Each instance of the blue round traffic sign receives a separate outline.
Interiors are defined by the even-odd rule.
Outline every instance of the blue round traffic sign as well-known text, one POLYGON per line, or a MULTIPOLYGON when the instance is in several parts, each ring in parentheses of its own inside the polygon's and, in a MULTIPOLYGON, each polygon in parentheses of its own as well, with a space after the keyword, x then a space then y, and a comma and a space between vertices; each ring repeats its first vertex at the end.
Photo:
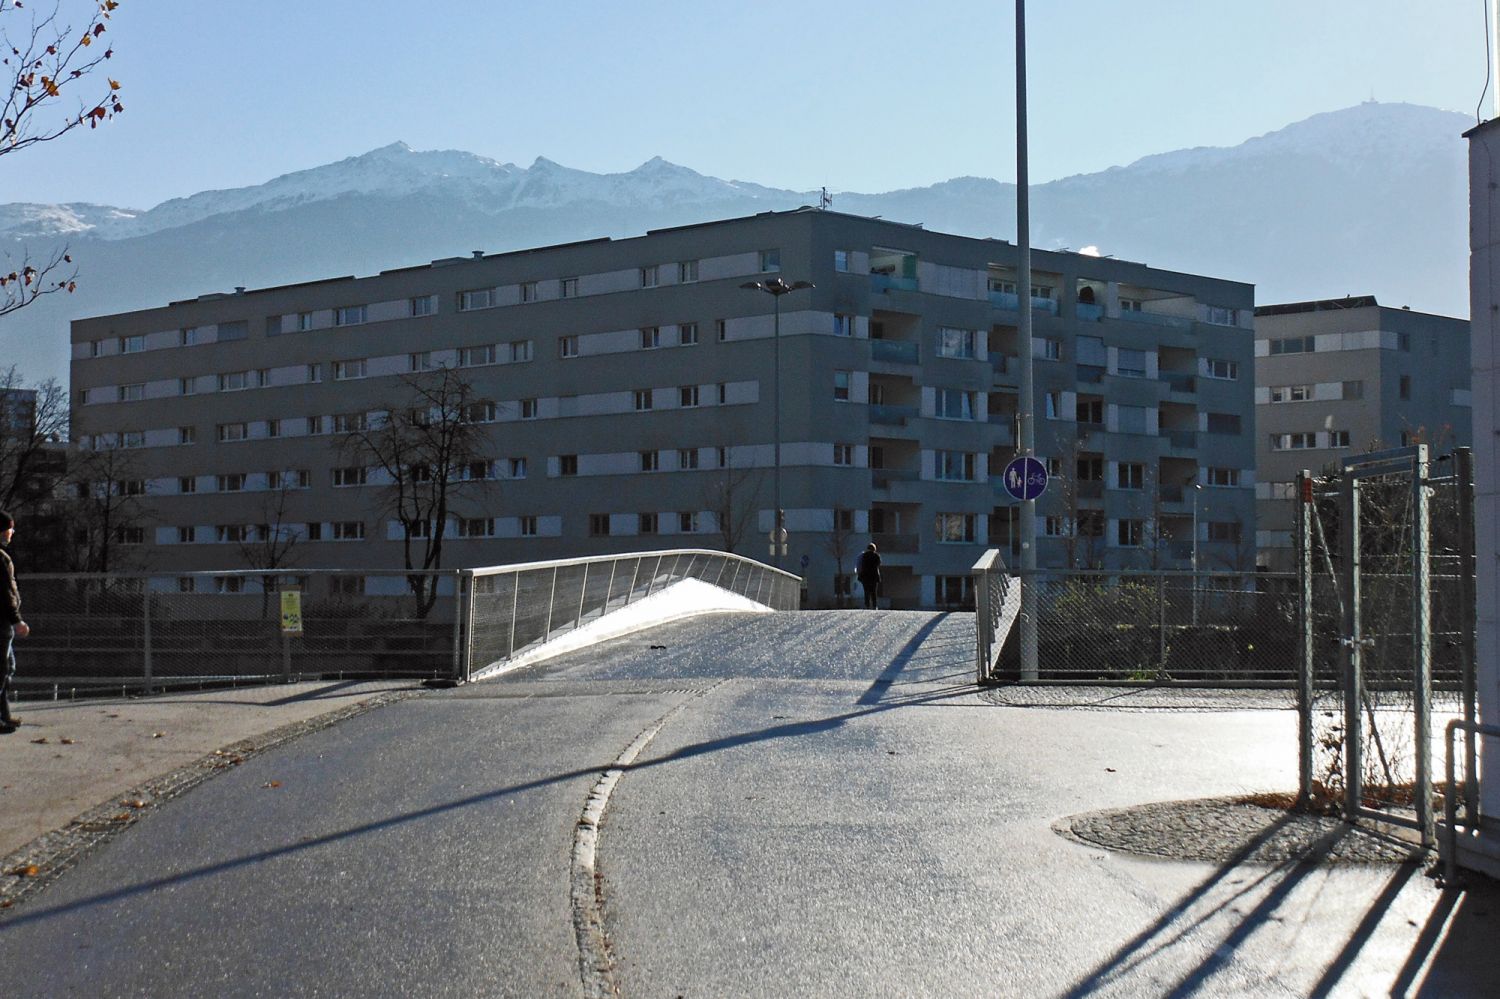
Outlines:
POLYGON ((1008 494, 1018 501, 1034 500, 1042 495, 1047 485, 1048 477, 1045 465, 1036 458, 1024 456, 1015 458, 1008 463, 1003 474, 1003 483, 1008 494))

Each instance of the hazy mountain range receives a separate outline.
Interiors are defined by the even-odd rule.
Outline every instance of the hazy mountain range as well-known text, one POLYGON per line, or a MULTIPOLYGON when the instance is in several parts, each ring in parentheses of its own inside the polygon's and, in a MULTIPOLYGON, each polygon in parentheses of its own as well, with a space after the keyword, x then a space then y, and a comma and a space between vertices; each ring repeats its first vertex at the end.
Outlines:
MULTIPOLYGON (((197 193, 144 211, 83 203, 0 205, 0 244, 14 256, 24 246, 36 257, 65 242, 80 267, 79 288, 0 319, 0 343, 30 379, 66 375, 70 319, 160 305, 208 292, 360 274, 483 250, 492 252, 601 236, 632 236, 656 228, 816 203, 818 195, 710 177, 657 158, 623 174, 592 174, 540 159, 525 168, 459 151, 415 151, 400 142, 334 163, 285 175, 254 187, 197 193)), ((1229 148, 1201 147, 1149 156, 1129 165, 1032 187, 1033 244, 1045 248, 1096 246, 1101 253, 1167 268, 1254 282, 1260 303, 1373 292, 1384 304, 1468 316, 1466 144, 1460 133, 1474 123, 1464 115, 1421 106, 1372 102, 1316 116, 1229 148)), ((834 210, 924 224, 932 230, 1015 239, 1014 185, 967 176, 926 187, 875 194, 836 193, 834 210)))

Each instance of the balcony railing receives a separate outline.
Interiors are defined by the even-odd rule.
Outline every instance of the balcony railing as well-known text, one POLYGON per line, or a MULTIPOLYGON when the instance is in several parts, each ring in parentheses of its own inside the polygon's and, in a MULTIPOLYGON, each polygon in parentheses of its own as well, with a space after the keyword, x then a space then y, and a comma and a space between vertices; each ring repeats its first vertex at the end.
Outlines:
POLYGON ((1163 370, 1159 372, 1160 379, 1168 384, 1171 391, 1175 392, 1192 393, 1196 391, 1196 377, 1191 373, 1187 372, 1167 371, 1163 370))
POLYGON ((913 364, 919 363, 919 354, 918 343, 911 341, 887 340, 876 339, 870 341, 871 353, 872 360, 898 363, 913 364))
POLYGON ((1092 383, 1097 383, 1102 382, 1103 377, 1107 370, 1104 366, 1079 364, 1077 367, 1077 379, 1079 382, 1092 383))
POLYGON ((1172 448, 1191 450, 1197 448, 1197 432, 1192 430, 1170 430, 1163 433, 1168 439, 1172 448))
POLYGON ((918 282, 916 278, 895 277, 891 275, 872 273, 870 277, 872 291, 883 292, 894 289, 899 290, 914 291, 918 290, 918 282))
POLYGON ((1160 325, 1180 329, 1192 329, 1193 319, 1143 311, 1125 310, 1120 312, 1120 318, 1125 321, 1146 324, 1160 325))
POLYGON ((1104 316, 1104 311, 1103 307, 1097 304, 1079 302, 1075 304, 1075 315, 1078 320, 1083 321, 1099 321, 1104 316))
MULTIPOLYGON (((990 303, 997 308, 1009 311, 1019 311, 1019 296, 1015 293, 995 291, 990 291, 989 296, 990 303)), ((1053 299, 1033 297, 1032 302, 1033 310, 1044 312, 1056 316, 1058 309, 1057 302, 1053 299)))
POLYGON ((880 551, 885 553, 908 554, 914 554, 918 551, 919 541, 919 535, 912 534, 873 533, 870 537, 880 551))
POLYGON ((1100 480, 1081 480, 1076 482, 1077 494, 1080 499, 1099 499, 1103 497, 1104 487, 1104 482, 1100 480))
POLYGON ((882 405, 869 405, 870 421, 878 424, 902 426, 918 415, 919 411, 918 407, 908 406, 882 405))
POLYGON ((918 477, 918 471, 913 469, 875 468, 871 469, 872 483, 873 488, 884 488, 893 482, 915 481, 918 477))

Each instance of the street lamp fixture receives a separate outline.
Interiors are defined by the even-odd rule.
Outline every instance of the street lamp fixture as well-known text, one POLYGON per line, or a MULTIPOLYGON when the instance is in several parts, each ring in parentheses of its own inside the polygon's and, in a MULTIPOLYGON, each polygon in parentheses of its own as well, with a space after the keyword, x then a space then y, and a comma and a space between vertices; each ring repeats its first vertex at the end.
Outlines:
POLYGON ((787 534, 781 500, 781 454, 780 361, 779 310, 781 297, 792 292, 811 289, 816 286, 806 281, 788 282, 778 276, 764 280, 743 283, 741 288, 770 294, 773 298, 773 423, 774 428, 773 493, 774 521, 769 537, 770 552, 776 566, 781 567, 780 558, 786 555, 787 534))

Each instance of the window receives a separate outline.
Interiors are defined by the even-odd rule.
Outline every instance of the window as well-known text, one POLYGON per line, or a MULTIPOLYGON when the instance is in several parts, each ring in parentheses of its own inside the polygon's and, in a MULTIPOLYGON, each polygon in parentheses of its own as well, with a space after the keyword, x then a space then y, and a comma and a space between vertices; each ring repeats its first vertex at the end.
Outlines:
POLYGON ((414 317, 421 317, 436 314, 436 295, 430 295, 413 297, 409 301, 409 316, 414 317))
MULTIPOLYGON (((199 341, 198 329, 195 327, 186 327, 179 330, 179 345, 184 347, 196 345, 199 341)), ((93 356, 98 356, 97 349, 99 342, 95 341, 94 346, 96 349, 93 356)))
POLYGON ((470 538, 493 537, 495 532, 493 518, 459 518, 457 524, 459 538, 470 538))
POLYGON ((937 355, 943 357, 965 359, 975 358, 975 332, 971 330, 946 327, 940 327, 937 333, 937 355))
POLYGON ((306 540, 311 541, 318 541, 322 540, 323 532, 321 523, 312 522, 304 525, 304 532, 306 540))
POLYGON ((589 534, 592 536, 608 536, 610 533, 610 518, 608 514, 593 513, 589 515, 589 534))
POLYGON ((854 323, 853 316, 848 314, 838 313, 833 315, 833 331, 834 335, 844 337, 851 337, 854 333, 854 323))
POLYGON ((364 540, 365 535, 365 525, 363 521, 344 521, 332 523, 332 540, 339 541, 364 540))
POLYGON ((1329 432, 1329 447, 1334 448, 1349 448, 1351 445, 1351 438, 1350 431, 1346 430, 1333 430, 1329 432))
POLYGON ((718 341, 723 341, 727 340, 727 320, 716 320, 716 337, 718 341))
POLYGON ((337 433, 350 433, 363 431, 368 429, 368 417, 366 413, 338 414, 334 415, 332 419, 332 432, 337 433))
POLYGON ((1057 420, 1062 419, 1061 412, 1062 408, 1061 393, 1056 391, 1051 391, 1044 394, 1044 408, 1045 418, 1051 420, 1057 420))
POLYGON ((644 411, 653 409, 653 389, 639 389, 633 391, 633 399, 634 409, 638 411, 644 411))
POLYGON ((472 423, 487 423, 494 422, 497 416, 497 407, 494 401, 483 400, 471 403, 465 407, 463 414, 465 421, 472 423))
POLYGON ((652 288, 657 287, 659 280, 659 268, 655 265, 652 265, 640 268, 639 275, 641 288, 652 288))
POLYGON ((695 260, 686 261, 680 262, 678 266, 678 273, 679 283, 690 283, 699 281, 699 261, 695 260))
POLYGON ((196 492, 196 478, 192 476, 185 476, 178 479, 178 492, 181 494, 191 494, 196 492))
POLYGON ((308 383, 317 383, 321 381, 321 365, 317 363, 311 363, 306 366, 305 378, 308 383))
POLYGON ((1077 515, 1075 523, 1075 532, 1078 537, 1093 539, 1103 539, 1105 530, 1105 518, 1102 510, 1080 510, 1077 515))
POLYGON ((247 424, 240 422, 217 425, 219 442, 242 441, 247 439, 247 424))
POLYGON ((519 294, 520 300, 523 304, 537 302, 539 299, 537 282, 533 281, 519 283, 519 294))
POLYGON ((1096 398, 1077 399, 1075 406, 1075 418, 1078 423, 1097 426, 1104 426, 1104 404, 1102 399, 1096 398))
POLYGON ((123 402, 139 401, 144 399, 145 384, 141 383, 125 385, 118 386, 117 391, 117 395, 118 401, 123 402))
POLYGON ((409 367, 409 371, 414 372, 429 370, 433 367, 430 351, 410 353, 408 357, 409 367))
POLYGON ((494 479, 494 463, 483 460, 462 463, 459 469, 461 481, 481 481, 494 479))
POLYGON ((1147 352, 1143 350, 1120 348, 1117 352, 1117 373, 1124 377, 1146 377, 1148 364, 1147 352))
POLYGON ((497 346, 493 344, 482 345, 462 348, 459 351, 459 366, 468 367, 490 365, 497 363, 497 346))
POLYGON ((696 470, 699 466, 699 454, 697 449, 694 448, 678 449, 678 468, 681 470, 696 470))
POLYGON ((196 539, 196 529, 192 526, 177 527, 177 542, 184 544, 194 543, 196 539))
POLYGON ((1210 467, 1207 473, 1207 482, 1208 486, 1231 487, 1237 487, 1240 483, 1240 470, 1236 468, 1210 467))
POLYGON ((367 363, 365 359, 355 359, 346 361, 335 361, 332 365, 332 373, 335 381, 357 379, 366 377, 367 363))
POLYGON ((237 524, 216 525, 216 538, 219 543, 235 543, 253 540, 252 532, 247 525, 237 524))
POLYGON ((645 450, 639 452, 639 456, 640 470, 644 472, 653 472, 659 470, 659 451, 655 450, 645 450))
POLYGON ((1119 301, 1121 312, 1142 312, 1142 300, 1123 297, 1119 301))
POLYGON ((1239 522, 1210 521, 1207 525, 1207 540, 1211 542, 1230 543, 1238 543, 1241 538, 1241 526, 1239 522))
POLYGON ((1237 435, 1241 433, 1241 414, 1211 413, 1207 413, 1206 430, 1210 434, 1237 435))
POLYGON ((1312 449, 1317 447, 1316 434, 1311 432, 1299 433, 1273 434, 1269 437, 1270 449, 1274 451, 1312 449))
POLYGON ((578 473, 578 456, 575 454, 568 454, 559 456, 559 476, 576 476, 578 473))
POLYGON ((1311 336, 1299 337, 1281 338, 1270 340, 1269 352, 1271 356, 1286 354, 1293 354, 1315 352, 1315 338, 1311 336))
POLYGON ((1408 375, 1400 375, 1399 380, 1398 395, 1401 400, 1410 400, 1411 396, 1411 377, 1408 375))
POLYGON ((130 353, 140 352, 145 350, 145 337, 142 335, 132 335, 119 338, 119 352, 123 354, 130 353))
POLYGON ((975 526, 976 518, 974 514, 954 513, 938 513, 935 518, 935 535, 938 543, 973 543, 975 539, 975 526))
POLYGON ((974 454, 960 451, 939 450, 935 456, 935 473, 937 479, 953 481, 973 481, 976 468, 974 454))
POLYGON ((536 419, 538 415, 538 403, 536 398, 528 398, 520 400, 520 418, 524 420, 529 420, 536 419))
POLYGON ((1120 462, 1116 468, 1116 488, 1124 490, 1139 490, 1143 488, 1144 474, 1144 465, 1139 463, 1120 462))
POLYGON ((727 404, 727 383, 717 383, 716 388, 717 402, 720 406, 727 404))
POLYGON ((310 488, 311 480, 311 470, 290 470, 285 472, 279 471, 273 471, 266 473, 267 487, 272 490, 286 490, 310 488))
POLYGON ((1221 380, 1237 380, 1239 375, 1238 361, 1211 358, 1206 360, 1206 377, 1221 380))
POLYGON ((128 449, 135 448, 140 448, 145 446, 145 435, 143 431, 121 431, 119 438, 119 447, 128 449))
POLYGON ((360 575, 340 575, 331 577, 329 581, 330 594, 336 596, 363 596, 366 588, 365 577, 360 575))
POLYGON ((523 479, 527 477, 527 459, 522 457, 508 459, 508 477, 512 479, 523 479))
POLYGON ((351 466, 332 469, 332 483, 334 487, 347 487, 365 485, 367 481, 367 469, 363 466, 351 466))
POLYGON ((1362 380, 1355 380, 1342 382, 1342 398, 1348 400, 1358 400, 1363 398, 1363 384, 1362 380))
POLYGON ((1398 335, 1398 349, 1403 352, 1409 352, 1410 348, 1410 335, 1406 332, 1400 332, 1398 335))
POLYGON ((720 446, 716 450, 716 467, 721 468, 728 468, 728 448, 720 446))
POLYGON ((834 529, 840 531, 853 531, 855 528, 855 518, 853 510, 845 508, 837 508, 833 511, 834 519, 834 529))
POLYGON ((1102 482, 1104 478, 1104 462, 1102 457, 1096 455, 1092 456, 1081 456, 1075 460, 1075 471, 1076 479, 1081 482, 1102 482))
POLYGON ((1149 433, 1149 419, 1147 407, 1119 405, 1116 408, 1116 429, 1118 433, 1143 434, 1149 433))
POLYGON ((577 277, 565 277, 560 280, 559 287, 559 294, 561 298, 573 298, 578 296, 579 285, 577 277))
POLYGON ((508 346, 510 361, 514 363, 524 363, 533 360, 533 340, 527 339, 510 342, 508 346))
POLYGON ((495 294, 493 288, 487 288, 464 291, 460 293, 460 311, 468 311, 490 308, 495 304, 495 294))
POLYGON ((766 273, 780 272, 781 266, 780 249, 767 249, 759 252, 759 268, 761 272, 766 273))
POLYGON ((538 534, 538 528, 537 517, 530 515, 524 515, 518 518, 519 522, 519 535, 523 537, 536 537, 538 534))
POLYGON ((658 533, 658 515, 655 513, 640 513, 638 516, 637 533, 641 535, 654 535, 658 533))
POLYGON ((1143 532, 1143 521, 1136 519, 1122 519, 1117 522, 1117 544, 1121 547, 1138 547, 1142 544, 1143 532))
POLYGON ((309 436, 322 434, 324 431, 324 422, 322 416, 310 416, 306 418, 306 432, 309 436))
POLYGON ((640 348, 644 350, 649 349, 655 349, 660 347, 660 328, 655 326, 640 328, 640 348))
POLYGON ((700 387, 696 385, 690 385, 679 387, 679 405, 684 408, 688 408, 697 407, 700 402, 700 387))
POLYGON ((215 594, 239 594, 245 592, 246 578, 237 576, 220 576, 213 579, 215 594))
POLYGON ((834 267, 836 272, 846 273, 850 272, 851 260, 851 255, 849 250, 834 250, 834 267))
POLYGON ((218 374, 217 381, 219 391, 236 391, 246 389, 249 385, 249 372, 243 371, 218 374))
POLYGON ((699 339, 698 323, 685 323, 679 325, 678 329, 679 333, 679 344, 683 346, 697 345, 699 339))
POLYGON ((1062 477, 1063 473, 1063 464, 1062 459, 1054 457, 1046 458, 1046 464, 1048 475, 1050 479, 1058 479, 1062 477))
POLYGON ((1270 402, 1275 403, 1300 402, 1312 400, 1315 388, 1311 385, 1289 385, 1287 386, 1274 386, 1270 388, 1269 393, 1270 402))
POLYGON ((833 374, 834 385, 833 393, 835 401, 851 401, 851 371, 835 370, 833 374))
POLYGON ((935 595, 938 603, 945 606, 966 606, 973 604, 973 577, 967 576, 939 575, 934 577, 935 595))
POLYGON ((936 395, 936 414, 938 418, 969 420, 975 419, 977 392, 955 389, 938 389, 936 395))
POLYGON ((334 326, 344 326, 363 324, 366 320, 366 309, 364 305, 338 307, 334 311, 334 326))
POLYGON ((570 358, 579 356, 579 339, 577 335, 567 335, 559 338, 558 343, 558 349, 559 357, 564 358, 570 358))
POLYGON ((679 533, 690 534, 699 532, 700 528, 699 513, 690 511, 683 511, 678 514, 678 525, 679 533))
POLYGON ((230 492, 241 491, 245 488, 246 476, 242 473, 216 475, 216 489, 220 492, 230 492))
POLYGON ((1056 361, 1060 361, 1062 357, 1062 346, 1061 341, 1055 338, 1041 338, 1041 355, 1044 360, 1056 361))
POLYGON ((1235 309, 1211 305, 1206 307, 1206 322, 1216 325, 1229 326, 1235 325, 1235 309))
POLYGON ((855 462, 854 459, 854 444, 836 443, 833 446, 833 464, 837 466, 853 466, 855 462))
POLYGON ((178 428, 178 441, 179 445, 190 445, 196 443, 196 428, 192 426, 183 426, 178 428))
POLYGON ((1044 535, 1050 537, 1071 537, 1070 523, 1066 517, 1058 516, 1047 516, 1044 521, 1044 535))

